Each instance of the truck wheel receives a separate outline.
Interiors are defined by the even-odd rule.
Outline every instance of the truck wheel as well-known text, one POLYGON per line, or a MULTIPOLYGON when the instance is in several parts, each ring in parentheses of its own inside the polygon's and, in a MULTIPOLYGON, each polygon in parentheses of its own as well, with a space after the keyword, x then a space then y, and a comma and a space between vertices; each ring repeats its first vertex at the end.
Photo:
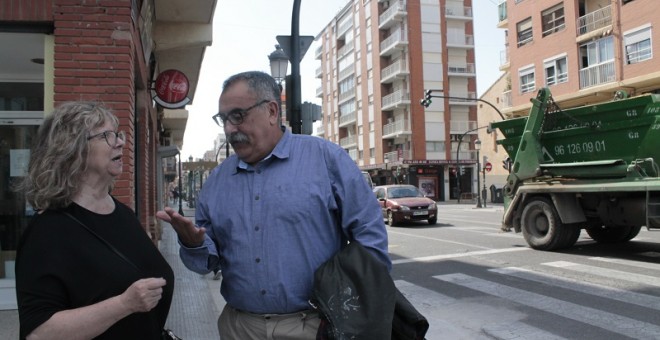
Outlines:
POLYGON ((521 216, 521 227, 523 235, 528 245, 534 249, 541 250, 552 250, 560 248, 572 246, 579 235, 580 229, 570 226, 563 225, 559 216, 551 201, 545 198, 539 197, 530 200, 526 205, 521 216))
POLYGON ((641 226, 619 226, 615 227, 601 226, 596 227, 591 227, 586 229, 589 236, 594 240, 600 243, 615 243, 626 242, 632 239, 638 235, 641 229, 641 226))

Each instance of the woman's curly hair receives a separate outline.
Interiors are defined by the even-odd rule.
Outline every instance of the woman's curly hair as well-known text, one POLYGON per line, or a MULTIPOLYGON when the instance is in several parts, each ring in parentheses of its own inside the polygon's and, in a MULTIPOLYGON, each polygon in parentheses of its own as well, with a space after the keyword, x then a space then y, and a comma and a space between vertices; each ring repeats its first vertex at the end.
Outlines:
POLYGON ((55 109, 51 115, 47 116, 39 128, 31 152, 27 175, 16 185, 15 190, 23 192, 27 201, 37 211, 62 208, 71 204, 73 196, 78 193, 80 182, 87 169, 87 161, 89 149, 88 137, 93 129, 100 127, 110 120, 118 128, 118 120, 111 111, 94 102, 66 102, 55 109))

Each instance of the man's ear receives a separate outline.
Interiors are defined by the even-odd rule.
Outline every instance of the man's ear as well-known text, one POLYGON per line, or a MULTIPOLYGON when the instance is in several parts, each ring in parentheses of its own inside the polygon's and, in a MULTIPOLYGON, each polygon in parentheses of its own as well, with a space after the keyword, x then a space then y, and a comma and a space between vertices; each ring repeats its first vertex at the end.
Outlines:
POLYGON ((274 101, 270 101, 268 104, 269 115, 269 119, 272 125, 273 124, 278 124, 279 117, 280 113, 280 109, 278 104, 274 101))

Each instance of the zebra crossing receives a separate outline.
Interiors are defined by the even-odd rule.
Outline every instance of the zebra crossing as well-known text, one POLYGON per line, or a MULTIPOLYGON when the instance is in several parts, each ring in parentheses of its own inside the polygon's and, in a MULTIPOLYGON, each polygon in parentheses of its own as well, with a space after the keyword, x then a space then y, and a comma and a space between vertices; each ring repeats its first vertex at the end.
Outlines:
POLYGON ((520 267, 482 268, 478 271, 445 273, 431 276, 441 285, 452 285, 460 290, 451 289, 455 296, 447 295, 444 290, 432 289, 404 280, 395 280, 396 286, 429 321, 430 327, 426 339, 600 339, 660 339, 660 253, 646 252, 635 255, 642 260, 638 261, 607 257, 579 258, 580 262, 556 261, 520 267))

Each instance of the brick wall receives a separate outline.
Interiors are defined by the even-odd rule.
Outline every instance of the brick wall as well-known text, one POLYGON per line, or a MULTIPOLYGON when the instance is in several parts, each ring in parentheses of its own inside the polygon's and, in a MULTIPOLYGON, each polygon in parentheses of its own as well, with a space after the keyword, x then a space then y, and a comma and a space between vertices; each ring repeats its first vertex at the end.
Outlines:
POLYGON ((0 21, 20 21, 43 22, 47 22, 52 21, 52 4, 51 0, 33 0, 29 1, 21 0, 2 0, 0 3, 0 21))

